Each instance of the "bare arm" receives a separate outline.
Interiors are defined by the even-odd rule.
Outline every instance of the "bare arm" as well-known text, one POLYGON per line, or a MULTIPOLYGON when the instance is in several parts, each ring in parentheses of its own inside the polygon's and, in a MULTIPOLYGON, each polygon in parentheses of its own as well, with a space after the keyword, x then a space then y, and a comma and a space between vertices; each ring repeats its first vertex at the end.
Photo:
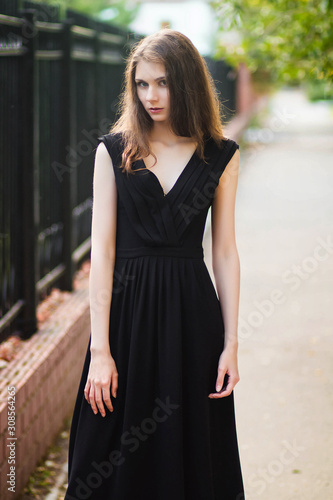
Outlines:
POLYGON ((219 361, 218 372, 215 397, 224 397, 230 395, 239 378, 237 362, 238 341, 237 337, 240 284, 240 265, 235 236, 235 206, 239 167, 240 150, 236 150, 220 179, 212 206, 212 265, 216 284, 217 292, 221 305, 225 330, 225 336, 224 349, 219 361), (226 373, 229 377, 226 389, 220 392, 226 373))
POLYGON ((91 266, 89 289, 90 295, 91 321, 91 352, 96 351, 110 352, 109 339, 109 318, 112 289, 113 272, 115 255, 117 194, 111 157, 102 142, 97 148, 95 160, 93 196, 92 235, 91 266))
POLYGON ((117 194, 112 161, 105 146, 102 142, 97 148, 95 161, 93 199, 92 234, 91 266, 89 287, 91 322, 91 361, 85 391, 85 396, 95 414, 98 408, 104 417, 105 411, 103 404, 103 399, 108 408, 113 411, 112 403, 110 397, 110 387, 112 383, 112 394, 115 398, 118 384, 118 376, 115 364, 110 351, 109 330, 110 309, 112 293, 113 274, 115 259, 116 225, 117 207, 117 194))

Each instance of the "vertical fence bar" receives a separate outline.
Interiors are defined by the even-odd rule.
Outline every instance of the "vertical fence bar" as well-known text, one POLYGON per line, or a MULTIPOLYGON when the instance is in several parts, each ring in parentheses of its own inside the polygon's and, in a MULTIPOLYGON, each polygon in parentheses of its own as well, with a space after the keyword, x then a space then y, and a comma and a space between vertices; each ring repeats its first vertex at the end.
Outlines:
POLYGON ((35 149, 35 90, 34 86, 36 80, 35 76, 36 70, 35 62, 36 38, 36 32, 34 24, 34 10, 28 9, 22 11, 24 22, 22 28, 22 38, 27 51, 24 56, 23 71, 23 82, 21 86, 22 96, 22 132, 22 174, 21 178, 22 186, 22 230, 23 234, 21 250, 21 260, 23 264, 23 297, 25 305, 23 312, 21 328, 23 338, 27 338, 36 331, 37 327, 36 313, 37 301, 36 287, 37 279, 37 232, 38 216, 36 208, 38 201, 38 182, 36 182, 36 168, 34 155, 35 149))
POLYGON ((62 106, 63 126, 62 133, 63 169, 60 182, 62 183, 62 204, 63 236, 63 262, 65 266, 65 272, 61 280, 61 287, 65 290, 71 291, 73 284, 73 262, 72 258, 73 246, 73 222, 72 213, 74 205, 73 194, 73 166, 70 159, 71 154, 69 148, 71 144, 72 106, 72 101, 73 97, 72 92, 73 79, 72 70, 72 34, 71 32, 72 22, 69 18, 64 21, 63 44, 63 66, 62 77, 63 81, 62 88, 62 106))

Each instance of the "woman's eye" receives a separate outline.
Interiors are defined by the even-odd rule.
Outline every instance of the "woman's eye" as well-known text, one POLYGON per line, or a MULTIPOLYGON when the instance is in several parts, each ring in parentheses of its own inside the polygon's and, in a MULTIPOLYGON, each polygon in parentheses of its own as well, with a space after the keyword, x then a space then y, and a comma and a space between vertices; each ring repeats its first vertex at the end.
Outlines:
MULTIPOLYGON (((142 81, 138 82, 136 82, 137 86, 143 88, 148 87, 148 84, 146 82, 142 81)), ((167 86, 167 81, 164 79, 159 81, 159 85, 163 87, 167 86)))

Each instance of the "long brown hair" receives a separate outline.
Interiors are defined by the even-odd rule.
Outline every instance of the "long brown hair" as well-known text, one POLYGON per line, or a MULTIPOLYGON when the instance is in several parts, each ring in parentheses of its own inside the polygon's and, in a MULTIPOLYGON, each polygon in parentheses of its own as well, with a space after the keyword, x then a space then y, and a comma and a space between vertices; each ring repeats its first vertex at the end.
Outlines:
POLYGON ((221 107, 213 80, 209 72, 205 61, 189 39, 181 33, 168 28, 164 28, 158 32, 144 38, 132 48, 127 64, 125 74, 125 84, 120 103, 120 117, 111 129, 110 133, 122 133, 124 147, 121 167, 128 173, 134 173, 130 164, 149 155, 156 157, 150 150, 148 136, 153 126, 153 121, 144 108, 137 94, 135 79, 136 67, 140 60, 164 64, 170 99, 170 122, 173 132, 179 136, 193 138, 197 145, 196 152, 200 158, 204 159, 204 146, 207 139, 212 138, 218 145, 224 138, 221 119, 221 107))

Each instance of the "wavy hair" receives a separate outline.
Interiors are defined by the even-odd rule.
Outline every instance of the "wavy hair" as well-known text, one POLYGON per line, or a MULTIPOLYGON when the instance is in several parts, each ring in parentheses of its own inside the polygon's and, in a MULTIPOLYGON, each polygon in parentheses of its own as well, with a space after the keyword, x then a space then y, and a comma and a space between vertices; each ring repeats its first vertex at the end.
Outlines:
POLYGON ((151 155, 157 160, 149 146, 148 137, 154 122, 145 109, 138 97, 135 76, 137 64, 140 60, 164 64, 170 99, 170 125, 173 132, 178 136, 193 138, 197 145, 196 154, 205 161, 204 154, 205 141, 211 138, 219 145, 224 137, 222 128, 221 111, 221 106, 214 83, 205 61, 198 51, 187 37, 179 32, 168 28, 164 28, 158 32, 142 39, 132 49, 126 65, 124 88, 120 101, 120 117, 111 128, 110 133, 121 133, 124 147, 123 151, 121 168, 128 173, 133 173, 131 163, 151 155))

